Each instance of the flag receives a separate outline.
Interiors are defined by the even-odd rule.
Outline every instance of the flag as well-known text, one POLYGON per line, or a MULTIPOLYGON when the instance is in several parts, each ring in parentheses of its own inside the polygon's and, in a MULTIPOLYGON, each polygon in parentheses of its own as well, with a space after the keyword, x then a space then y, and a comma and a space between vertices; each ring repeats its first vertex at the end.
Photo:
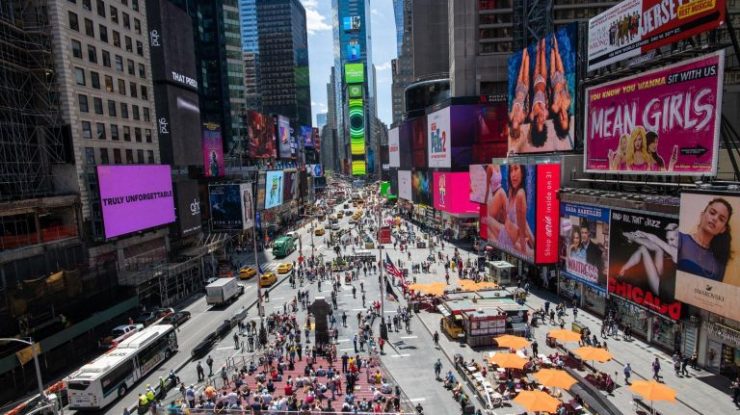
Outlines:
POLYGON ((265 272, 263 268, 262 269, 262 264, 258 264, 258 270, 260 275, 264 274, 265 272))
POLYGON ((390 283, 390 282, 386 276, 385 278, 386 288, 386 292, 388 299, 394 301, 398 302, 398 297, 396 293, 394 292, 390 283))
POLYGON ((390 258, 388 254, 386 252, 386 257, 384 265, 385 270, 391 275, 397 278, 403 279, 403 275, 402 271, 397 268, 393 263, 390 258))

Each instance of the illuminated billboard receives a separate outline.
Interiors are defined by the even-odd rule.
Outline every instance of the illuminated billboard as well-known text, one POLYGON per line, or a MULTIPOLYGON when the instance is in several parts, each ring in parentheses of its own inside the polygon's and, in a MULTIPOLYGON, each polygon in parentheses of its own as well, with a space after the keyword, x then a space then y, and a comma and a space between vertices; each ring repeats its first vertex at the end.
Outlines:
POLYGON ((437 210, 457 214, 477 214, 479 211, 478 203, 474 203, 469 200, 470 185, 469 174, 468 172, 451 173, 447 172, 433 172, 433 196, 434 208, 437 210))
POLYGON ((202 144, 202 148, 204 159, 204 172, 206 177, 218 177, 223 176, 225 168, 224 165, 223 142, 220 126, 214 123, 203 124, 202 144))
POLYGON ((389 162, 389 167, 400 167, 399 139, 399 127, 388 129, 388 140, 389 162))
POLYGON ((346 63, 345 66, 345 82, 348 84, 355 84, 364 82, 364 63, 346 63))
POLYGON ((353 39, 348 42, 346 46, 346 59, 351 62, 359 61, 361 57, 361 47, 358 40, 353 39))
POLYGON ((273 158, 277 157, 277 151, 275 137, 275 129, 273 117, 256 111, 248 110, 246 117, 246 123, 248 139, 248 152, 251 158, 273 158))
POLYGON ((265 209, 269 209, 281 205, 283 202, 283 173, 282 169, 277 171, 267 171, 265 185, 265 209))
POLYGON ((359 84, 351 84, 353 85, 348 85, 348 94, 350 98, 363 98, 363 85, 359 84))
POLYGON ((349 103, 350 139, 351 155, 365 155, 365 125, 364 104, 362 99, 350 99, 349 103))
POLYGON ((352 175, 358 176, 365 175, 366 173, 366 162, 363 160, 353 160, 351 170, 352 168, 352 175))
POLYGON ((277 130, 278 134, 279 154, 280 158, 292 158, 291 137, 291 133, 290 122, 288 117, 281 115, 277 115, 277 130))
POLYGON ((450 129, 450 107, 448 107, 429 114, 427 118, 428 132, 428 167, 436 167, 447 168, 451 167, 452 151, 452 147, 450 129))
POLYGON ((361 17, 358 15, 354 16, 347 16, 343 17, 343 28, 345 32, 355 31, 359 31, 361 27, 361 17))

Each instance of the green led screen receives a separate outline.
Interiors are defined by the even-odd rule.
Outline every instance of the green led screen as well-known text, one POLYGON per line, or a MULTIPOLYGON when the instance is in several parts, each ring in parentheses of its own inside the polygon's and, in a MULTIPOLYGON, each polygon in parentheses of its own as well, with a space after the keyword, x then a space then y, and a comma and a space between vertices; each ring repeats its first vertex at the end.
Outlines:
POLYGON ((353 84, 348 86, 348 94, 350 98, 363 98, 363 85, 353 84))
POLYGON ((364 83, 364 63, 346 63, 345 66, 345 82, 349 84, 364 83))
POLYGON ((362 99, 349 99, 349 119, 350 133, 351 155, 365 155, 365 129, 364 108, 362 99))
POLYGON ((366 164, 364 160, 353 160, 352 163, 352 175, 356 175, 357 176, 366 174, 366 164))

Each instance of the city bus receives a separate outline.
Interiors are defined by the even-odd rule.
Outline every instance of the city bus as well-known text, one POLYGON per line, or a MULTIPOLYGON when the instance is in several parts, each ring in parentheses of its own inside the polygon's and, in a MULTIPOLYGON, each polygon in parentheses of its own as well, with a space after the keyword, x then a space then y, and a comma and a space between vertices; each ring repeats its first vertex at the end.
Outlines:
POLYGON ((137 382, 155 369, 158 365, 171 357, 178 349, 177 337, 174 326, 156 324, 142 330, 121 342, 116 348, 85 365, 63 380, 67 389, 70 410, 100 410, 126 394, 137 382))

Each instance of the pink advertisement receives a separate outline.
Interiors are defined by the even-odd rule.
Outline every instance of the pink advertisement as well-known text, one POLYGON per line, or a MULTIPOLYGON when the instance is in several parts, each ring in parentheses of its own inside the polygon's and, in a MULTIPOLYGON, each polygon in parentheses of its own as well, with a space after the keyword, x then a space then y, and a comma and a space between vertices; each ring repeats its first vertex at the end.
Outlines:
POLYGON ((470 181, 468 172, 453 173, 443 172, 435 172, 433 176, 433 185, 434 191, 433 200, 434 208, 441 211, 456 214, 477 214, 479 211, 479 205, 470 201, 470 181))
POLYGON ((103 216, 105 237, 110 238, 174 222, 176 218, 173 194, 173 189, 170 165, 99 165, 97 168, 102 212, 103 216))
POLYGON ((584 165, 586 172, 663 175, 714 175, 717 169, 718 147, 724 63, 724 50, 658 69, 586 89, 585 151, 584 165))
POLYGON ((537 192, 536 215, 537 221, 536 228, 535 262, 539 264, 557 263, 558 259, 559 221, 559 202, 557 194, 560 188, 560 164, 541 164, 537 166, 537 192))
POLYGON ((204 159, 204 172, 206 177, 219 177, 224 175, 225 170, 224 165, 223 142, 220 126, 214 123, 205 123, 203 126, 203 134, 202 147, 204 159))

